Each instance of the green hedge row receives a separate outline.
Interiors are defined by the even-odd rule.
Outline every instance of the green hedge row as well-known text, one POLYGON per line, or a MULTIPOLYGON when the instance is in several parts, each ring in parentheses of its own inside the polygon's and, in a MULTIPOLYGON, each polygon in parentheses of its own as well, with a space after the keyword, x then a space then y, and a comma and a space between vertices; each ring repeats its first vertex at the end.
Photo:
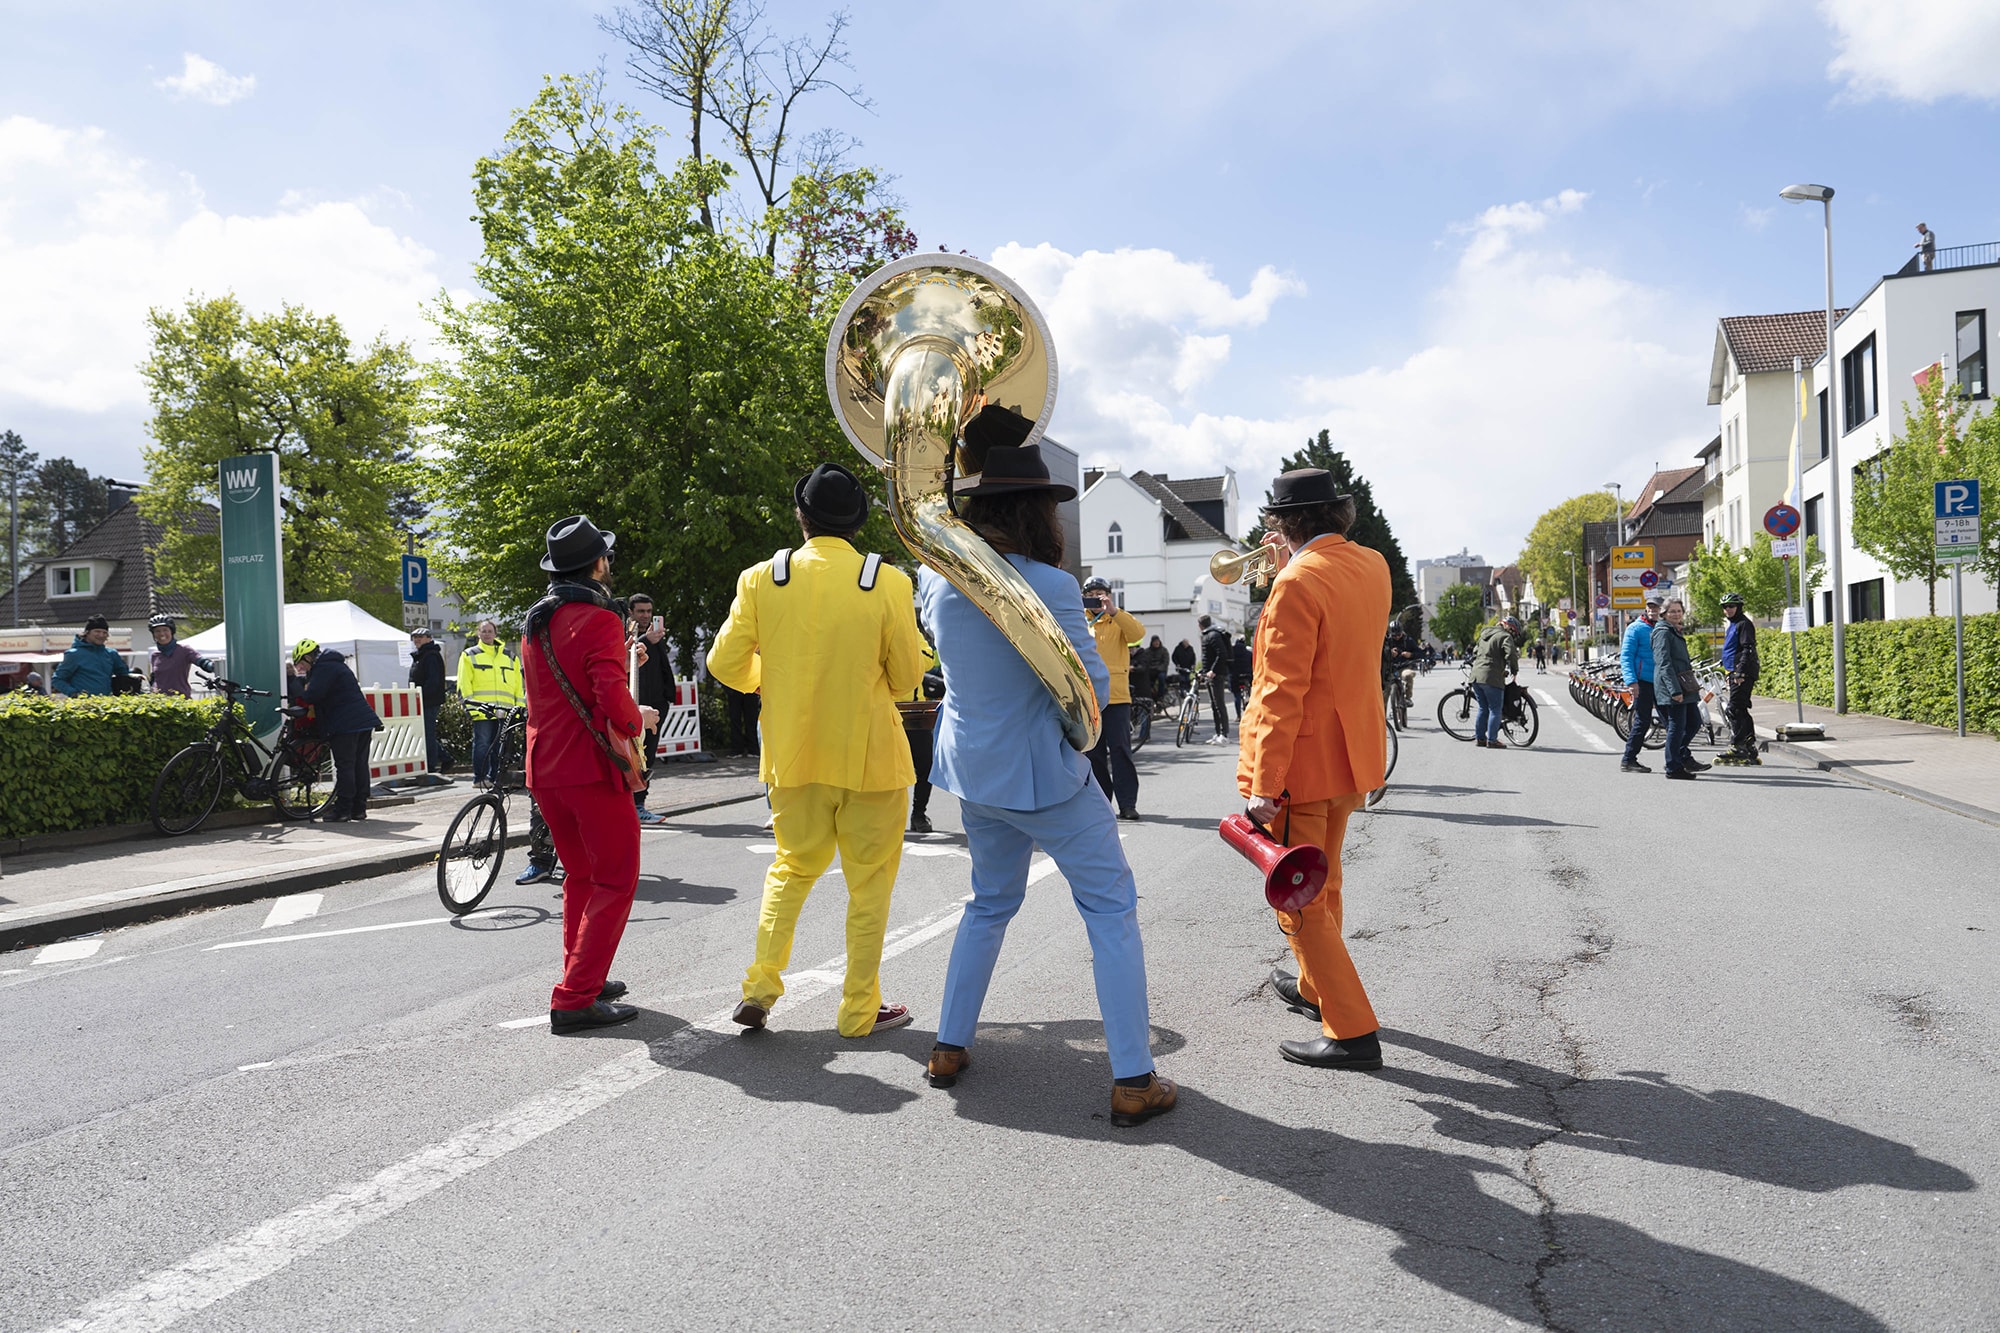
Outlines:
POLYGON ((0 699, 0 837, 17 837, 147 820, 151 792, 156 776, 175 752, 197 739, 213 724, 221 703, 158 695, 112 696, 61 702, 16 691, 0 699))
MULTIPOLYGON (((1847 702, 1850 710, 1949 728, 1956 727, 1955 661, 1953 620, 1947 616, 1849 624, 1846 628, 1847 702)), ((1821 625, 1793 636, 1766 630, 1758 638, 1763 669, 1756 693, 1788 701, 1792 696, 1791 657, 1786 638, 1798 640, 1801 692, 1806 702, 1830 708, 1833 704, 1831 626, 1821 625)), ((1967 729, 2000 734, 2000 613, 1965 618, 1967 729)))

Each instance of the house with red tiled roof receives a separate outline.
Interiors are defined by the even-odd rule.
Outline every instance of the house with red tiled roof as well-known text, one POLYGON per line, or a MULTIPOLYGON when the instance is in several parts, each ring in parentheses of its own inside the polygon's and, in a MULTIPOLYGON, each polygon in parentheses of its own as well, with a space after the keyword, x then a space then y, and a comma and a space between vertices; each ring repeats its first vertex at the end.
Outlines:
MULTIPOLYGON (((1825 310, 1721 318, 1718 323, 1712 361, 1708 403, 1719 408, 1720 444, 1713 463, 1720 481, 1711 496, 1713 533, 1736 547, 1746 546, 1762 530, 1762 517, 1770 507, 1784 501, 1792 485, 1792 446, 1797 415, 1794 362, 1807 373, 1824 352, 1826 329, 1825 310)), ((1818 437, 1817 407, 1800 426, 1808 450, 1818 437)))

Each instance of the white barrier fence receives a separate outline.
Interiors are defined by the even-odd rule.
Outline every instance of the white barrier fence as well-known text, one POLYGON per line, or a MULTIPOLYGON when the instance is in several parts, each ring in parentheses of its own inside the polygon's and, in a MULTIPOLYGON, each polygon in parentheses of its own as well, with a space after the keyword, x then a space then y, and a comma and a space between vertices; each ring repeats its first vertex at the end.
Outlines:
POLYGON ((701 752, 701 736, 698 688, 693 680, 676 680, 676 701, 664 711, 661 720, 656 754, 661 755, 701 752))
POLYGON ((372 686, 363 688, 364 697, 384 723, 384 730, 375 733, 370 750, 370 782, 421 775, 428 771, 422 694, 416 687, 388 687, 372 686))

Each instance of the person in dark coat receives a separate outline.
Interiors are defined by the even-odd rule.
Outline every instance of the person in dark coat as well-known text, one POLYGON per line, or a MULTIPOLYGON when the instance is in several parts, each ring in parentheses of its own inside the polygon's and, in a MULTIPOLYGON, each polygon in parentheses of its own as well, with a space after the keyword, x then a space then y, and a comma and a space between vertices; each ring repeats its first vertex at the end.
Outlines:
POLYGON ((1254 672, 1254 661, 1252 648, 1248 636, 1237 636, 1232 649, 1231 686, 1236 715, 1240 722, 1246 695, 1251 686, 1254 672))
MULTIPOLYGON (((668 645, 664 644, 664 623, 654 614, 654 602, 649 594, 638 592, 627 599, 628 620, 627 629, 628 640, 645 644, 646 654, 637 671, 637 700, 640 706, 654 709, 663 719, 677 700, 678 689, 668 645)), ((650 789, 650 775, 657 753, 659 735, 657 726, 645 733, 642 743, 643 760, 646 767, 647 785, 632 794, 641 825, 661 825, 667 823, 665 817, 647 809, 645 802, 650 789)))
POLYGON ((1202 615, 1197 622, 1201 632, 1201 669, 1208 686, 1215 731, 1208 744, 1222 743, 1229 738, 1229 707, 1227 701, 1228 683, 1232 668, 1230 637, 1226 630, 1212 624, 1210 617, 1202 615))
POLYGON ((369 786, 369 754, 373 733, 384 725, 363 694, 343 654, 330 650, 322 651, 316 641, 303 638, 293 649, 292 672, 304 680, 299 699, 314 708, 319 734, 326 738, 335 766, 334 794, 320 821, 327 823, 365 820, 369 786))
POLYGON ((410 634, 413 646, 409 681, 421 693, 427 755, 427 768, 432 773, 442 773, 444 766, 439 731, 438 714, 444 700, 446 673, 441 647, 434 641, 427 628, 419 627, 410 634))

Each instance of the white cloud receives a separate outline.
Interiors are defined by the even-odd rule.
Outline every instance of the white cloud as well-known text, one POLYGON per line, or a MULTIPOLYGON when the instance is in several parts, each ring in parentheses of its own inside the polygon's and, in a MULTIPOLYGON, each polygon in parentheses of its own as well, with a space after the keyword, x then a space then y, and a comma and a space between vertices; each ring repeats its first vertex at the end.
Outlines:
POLYGON ((186 52, 182 73, 156 81, 156 86, 173 94, 179 99, 199 101, 218 106, 224 106, 251 96, 257 82, 254 75, 233 76, 221 66, 195 53, 186 52))
POLYGON ((1455 232, 1465 238, 1451 277, 1432 295, 1428 343, 1395 364, 1310 376, 1290 387, 1270 413, 1250 417, 1206 410, 1190 394, 1186 363, 1200 366, 1198 382, 1217 392, 1228 390, 1227 354, 1203 328, 1254 329, 1278 297, 1301 289, 1266 269, 1239 298, 1202 267, 1160 251, 1069 256, 1050 247, 1005 246, 993 262, 1021 279, 1050 317, 1064 374, 1053 434, 1086 458, 1183 475, 1235 467, 1246 499, 1260 498, 1279 460, 1324 426, 1365 475, 1412 559, 1469 546, 1496 561, 1513 557, 1534 519, 1554 502, 1614 479, 1636 488, 1654 464, 1683 465, 1715 429, 1704 390, 1713 315, 1660 290, 1576 260, 1550 236, 1583 211, 1587 195, 1566 190, 1551 199, 1494 206, 1455 232))
POLYGON ((1888 4, 1878 0, 1822 0, 1820 11, 1834 31, 1837 52, 1827 71, 1859 98, 1885 96, 1928 103, 1943 97, 1961 96, 2000 101, 2000 7, 1991 0, 1925 0, 1919 4, 1888 4))
POLYGON ((209 297, 233 291, 252 310, 272 310, 287 302, 339 317, 358 346, 383 333, 424 346, 431 332, 420 307, 441 288, 433 253, 372 218, 357 201, 290 199, 263 215, 224 214, 208 207, 195 184, 117 151, 99 129, 70 130, 18 116, 0 121, 0 290, 7 293, 7 318, 0 321, 0 406, 12 401, 74 412, 127 412, 146 403, 138 366, 147 353, 146 313, 153 306, 180 306, 191 293, 209 297))

